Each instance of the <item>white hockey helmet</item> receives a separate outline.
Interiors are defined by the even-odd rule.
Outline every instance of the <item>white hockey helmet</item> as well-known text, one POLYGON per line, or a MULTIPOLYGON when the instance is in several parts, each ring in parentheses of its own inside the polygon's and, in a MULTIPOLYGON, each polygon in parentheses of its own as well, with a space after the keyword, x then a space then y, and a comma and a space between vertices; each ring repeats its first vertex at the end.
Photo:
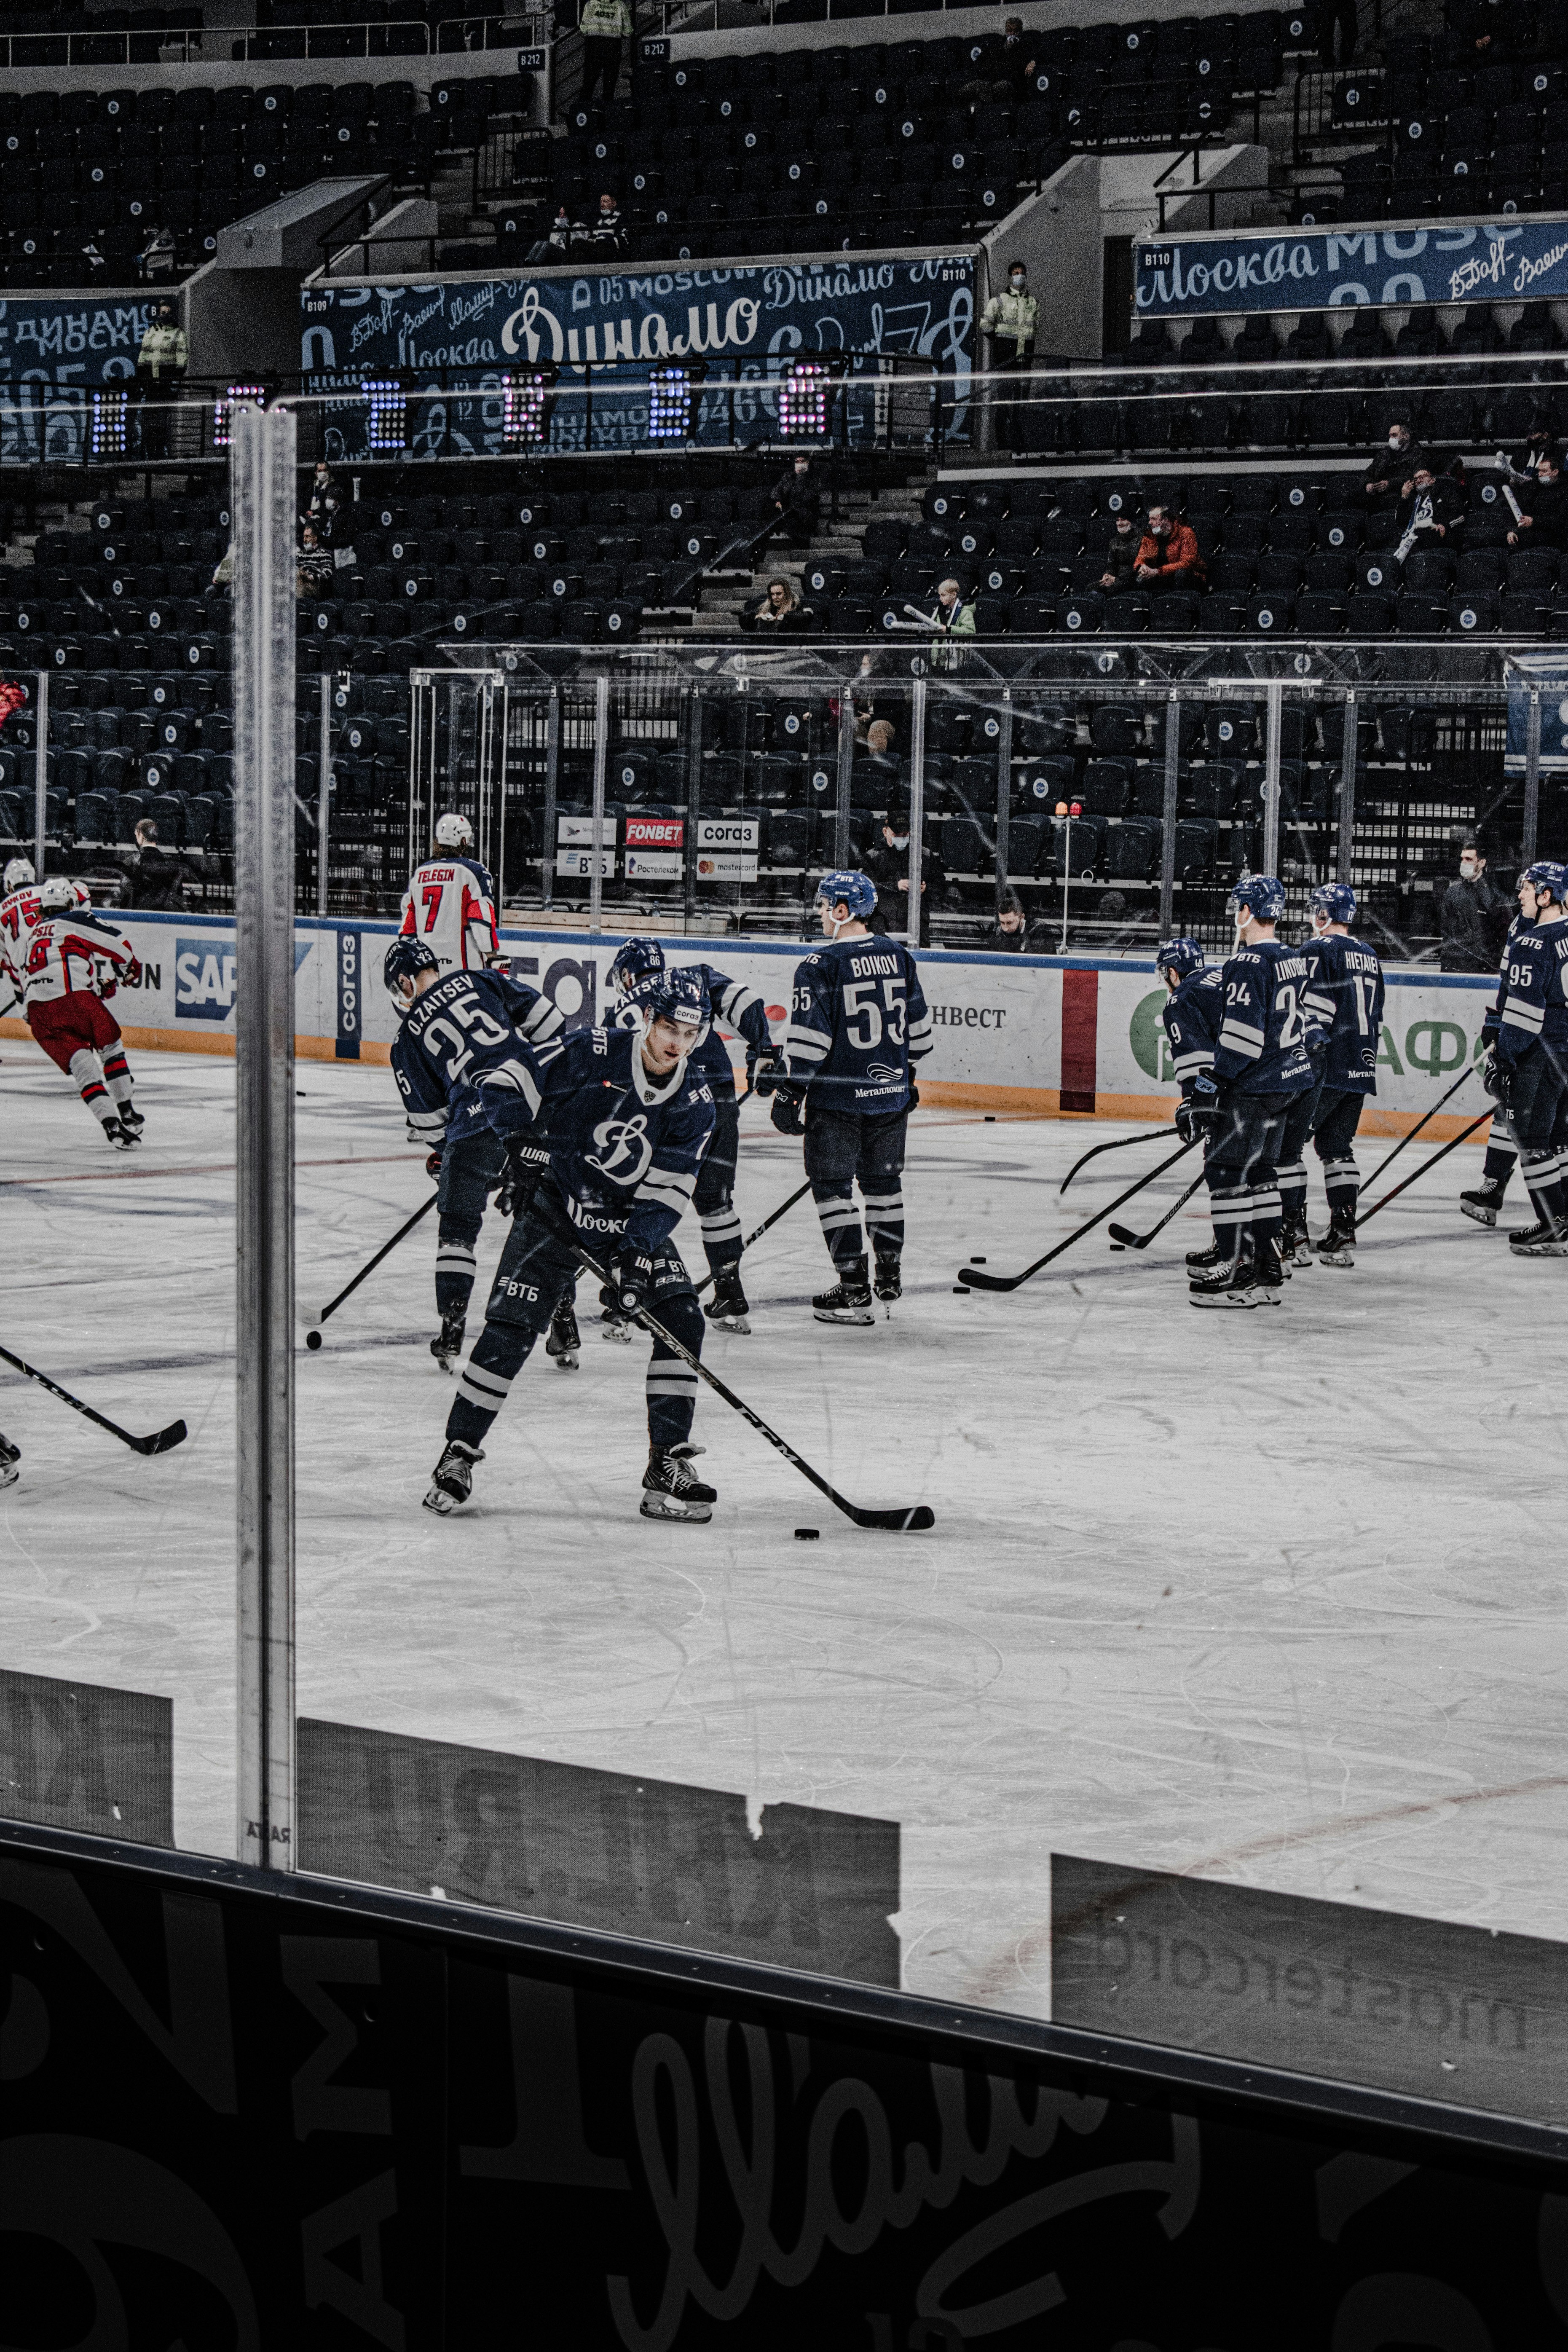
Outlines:
POLYGON ((73 894, 74 903, 79 908, 89 909, 91 906, 91 890, 89 884, 79 879, 72 879, 69 886, 73 894))
POLYGON ((449 849, 468 849, 473 846, 474 837, 473 829, 468 820, 460 814, 448 813, 438 818, 435 827, 434 838, 437 846, 449 849))
POLYGON ((8 861, 4 869, 3 883, 6 894, 36 880, 35 869, 30 860, 19 856, 8 861))
POLYGON ((38 893, 39 913, 47 916, 66 911, 79 905, 76 884, 66 877, 49 877, 41 884, 38 893))

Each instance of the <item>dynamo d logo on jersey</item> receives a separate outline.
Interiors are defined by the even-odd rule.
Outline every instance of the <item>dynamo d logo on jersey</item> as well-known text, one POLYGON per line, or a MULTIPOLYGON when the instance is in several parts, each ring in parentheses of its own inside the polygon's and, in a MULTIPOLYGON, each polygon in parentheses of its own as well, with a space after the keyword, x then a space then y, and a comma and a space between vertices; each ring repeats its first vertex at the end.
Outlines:
POLYGON ((586 1164, 598 1170, 609 1181, 628 1189, 639 1182, 652 1158, 652 1147, 647 1134, 647 1118, 640 1114, 628 1118, 612 1118, 594 1129, 595 1153, 585 1155, 586 1164))
POLYGON ((234 1009, 236 983, 236 948, 233 941, 209 936, 177 938, 174 959, 176 1018, 224 1022, 234 1009))

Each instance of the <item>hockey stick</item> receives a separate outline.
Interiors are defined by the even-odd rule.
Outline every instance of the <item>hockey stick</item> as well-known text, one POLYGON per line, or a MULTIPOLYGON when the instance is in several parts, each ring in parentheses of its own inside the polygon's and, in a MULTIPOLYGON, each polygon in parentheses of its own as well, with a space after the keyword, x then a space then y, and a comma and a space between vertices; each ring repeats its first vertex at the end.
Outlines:
POLYGON ((145 1457, 167 1452, 184 1442, 189 1433, 183 1418, 147 1436, 138 1436, 124 1430, 4 1347, 0 1347, 0 1357, 69 1406, 145 1457))
POLYGON ((1357 1220, 1358 1234, 1367 1222, 1394 1199, 1418 1181, 1455 1149, 1473 1135, 1491 1118, 1493 1113, 1489 1109, 1450 1141, 1442 1147, 1413 1174, 1383 1196, 1357 1220))
MULTIPOLYGON (((797 1202, 812 1189, 809 1180, 794 1192, 751 1234, 744 1238, 742 1246, 742 1253, 751 1247, 797 1202)), ((700 1295, 716 1278, 711 1270, 696 1286, 697 1295, 700 1295)))
MULTIPOLYGON (((857 1507, 845 1498, 696 1355, 656 1320, 646 1307, 620 1309, 694 1370, 840 1511, 860 1528, 921 1532, 934 1525, 934 1513, 929 1506, 921 1505, 904 1509, 876 1510, 857 1507)), ((582 1267, 606 1286, 608 1275, 583 1248, 573 1229, 545 1213, 542 1219, 555 1236, 572 1249, 582 1267)))
POLYGON ((1113 1223, 1109 1228, 1109 1238, 1115 1246, 1142 1251, 1169 1224, 1205 1182, 1205 1174, 1201 1173, 1152 1228, 1142 1236, 1134 1234, 1130 1228, 1113 1223))
POLYGON ((1404 1149, 1418 1135, 1432 1118, 1450 1100, 1473 1073, 1473 1065, 1462 1071, 1458 1080, 1397 1144, 1378 1167, 1376 1173, 1380 1179, 1404 1149))
POLYGON ((1005 1277, 992 1276, 967 1265, 959 1270, 959 1283, 964 1286, 990 1291, 1013 1291, 1063 1253, 1197 1146, 1195 1138, 1095 1214, 1018 1275, 1005 1277))
POLYGON ((1096 1146, 1079 1159, 1069 1171, 1058 1188, 1058 1196, 1064 1195, 1079 1172, 1093 1159, 1100 1154, 1168 1136, 1175 1131, 1171 1128, 1154 1128, 1142 1132, 1096 1146))
MULTIPOLYGON (((377 1252, 344 1288, 321 1310, 317 1319, 318 1324, 324 1323, 437 1203, 439 1193, 433 1192, 420 1207, 377 1252)), ((319 1330, 307 1333, 307 1346, 321 1345, 319 1330)))

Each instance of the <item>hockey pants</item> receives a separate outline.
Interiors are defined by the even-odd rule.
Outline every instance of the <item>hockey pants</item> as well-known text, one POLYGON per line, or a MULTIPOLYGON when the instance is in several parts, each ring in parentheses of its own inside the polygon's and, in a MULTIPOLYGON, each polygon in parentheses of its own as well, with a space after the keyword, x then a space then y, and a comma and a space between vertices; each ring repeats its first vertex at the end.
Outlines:
POLYGON ((506 1171, 505 1151, 499 1138, 488 1127, 445 1145, 438 1183, 438 1234, 436 1265, 436 1305, 439 1316, 462 1318, 466 1313, 477 1270, 476 1249, 489 1192, 500 1181, 506 1171))
POLYGON ((716 1108, 715 1127, 698 1172, 693 1203, 701 1223, 704 1247, 710 1270, 717 1276, 724 1268, 737 1265, 742 1255, 742 1226, 732 1201, 738 1158, 739 1109, 732 1086, 726 1090, 721 1080, 709 1079, 716 1108))
POLYGON ((1286 1093, 1233 1094, 1226 1103, 1222 1121, 1211 1138, 1205 1167, 1215 1238, 1223 1260, 1236 1261, 1243 1233, 1250 1227, 1255 1244, 1278 1243, 1282 1221, 1278 1168, 1287 1115, 1296 1097, 1286 1093))
POLYGON ((1359 1193, 1359 1169, 1353 1154, 1353 1140, 1367 1097, 1361 1090, 1324 1088, 1320 1095, 1311 1136, 1314 1150, 1321 1164, 1330 1214, 1345 1213, 1353 1220, 1359 1193))
POLYGON ((59 998, 34 1003, 26 1014, 35 1038, 52 1061, 76 1084, 85 1105, 105 1127, 132 1100, 132 1083, 119 1027, 100 998, 88 991, 73 991, 59 998))
MULTIPOLYGON (((577 1258, 557 1234, 568 1218, 558 1194, 542 1211, 532 1205, 513 1221, 487 1306, 485 1325, 463 1368, 447 1424, 446 1435, 479 1446, 541 1333, 546 1330, 556 1306, 570 1295, 579 1269, 577 1258)), ((699 1375, 659 1340, 654 1341, 647 1376, 647 1407, 650 1444, 666 1450, 690 1437, 699 1375)), ((653 1252, 654 1284, 649 1310, 694 1355, 700 1355, 705 1325, 690 1279, 679 1253, 668 1245, 653 1252)), ((616 1245, 618 1235, 592 1230, 584 1234, 584 1245, 601 1265, 616 1245)))
POLYGON ((1553 1048, 1542 1041, 1531 1044, 1512 1069, 1509 1105, 1510 1120, 1519 1142, 1521 1171, 1539 1221, 1568 1225, 1568 1066, 1553 1048))
POLYGON ((902 1183, 908 1110, 864 1115, 817 1109, 808 1097, 805 1117, 804 1163, 834 1269, 840 1277, 866 1255, 859 1213, 852 1194, 858 1181, 864 1203, 866 1223, 878 1258, 899 1259, 904 1241, 902 1183))

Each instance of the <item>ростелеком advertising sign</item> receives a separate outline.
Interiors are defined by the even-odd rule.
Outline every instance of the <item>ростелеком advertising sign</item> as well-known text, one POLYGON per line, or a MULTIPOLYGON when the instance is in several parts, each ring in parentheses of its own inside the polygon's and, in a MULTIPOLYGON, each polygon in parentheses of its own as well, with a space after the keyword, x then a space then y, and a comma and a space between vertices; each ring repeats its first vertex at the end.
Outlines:
POLYGON ((1379 307, 1568 299, 1568 216, 1506 216, 1488 222, 1449 222, 1406 227, 1346 226, 1134 241, 1135 301, 1138 314, 1154 319, 1247 312, 1290 312, 1365 305, 1379 307))
MULTIPOLYGON (((453 280, 419 286, 310 285, 301 289, 301 369, 310 394, 359 394, 361 384, 395 380, 409 393, 440 393, 407 404, 408 457, 516 453, 505 438, 504 375, 541 362, 558 367, 563 393, 551 410, 552 447, 630 448, 647 443, 649 370, 686 359, 701 360, 707 376, 695 399, 690 439, 713 446, 777 437, 778 376, 788 361, 842 354, 847 362, 849 439, 868 436, 889 381, 878 362, 899 355, 926 360, 954 383, 945 423, 949 437, 963 439, 973 327, 973 268, 971 255, 888 258, 858 255, 815 261, 760 262, 752 266, 453 280), (592 367, 592 411, 574 391, 592 367)), ((373 455, 369 403, 360 396, 326 411, 327 454, 336 461, 373 455)))

